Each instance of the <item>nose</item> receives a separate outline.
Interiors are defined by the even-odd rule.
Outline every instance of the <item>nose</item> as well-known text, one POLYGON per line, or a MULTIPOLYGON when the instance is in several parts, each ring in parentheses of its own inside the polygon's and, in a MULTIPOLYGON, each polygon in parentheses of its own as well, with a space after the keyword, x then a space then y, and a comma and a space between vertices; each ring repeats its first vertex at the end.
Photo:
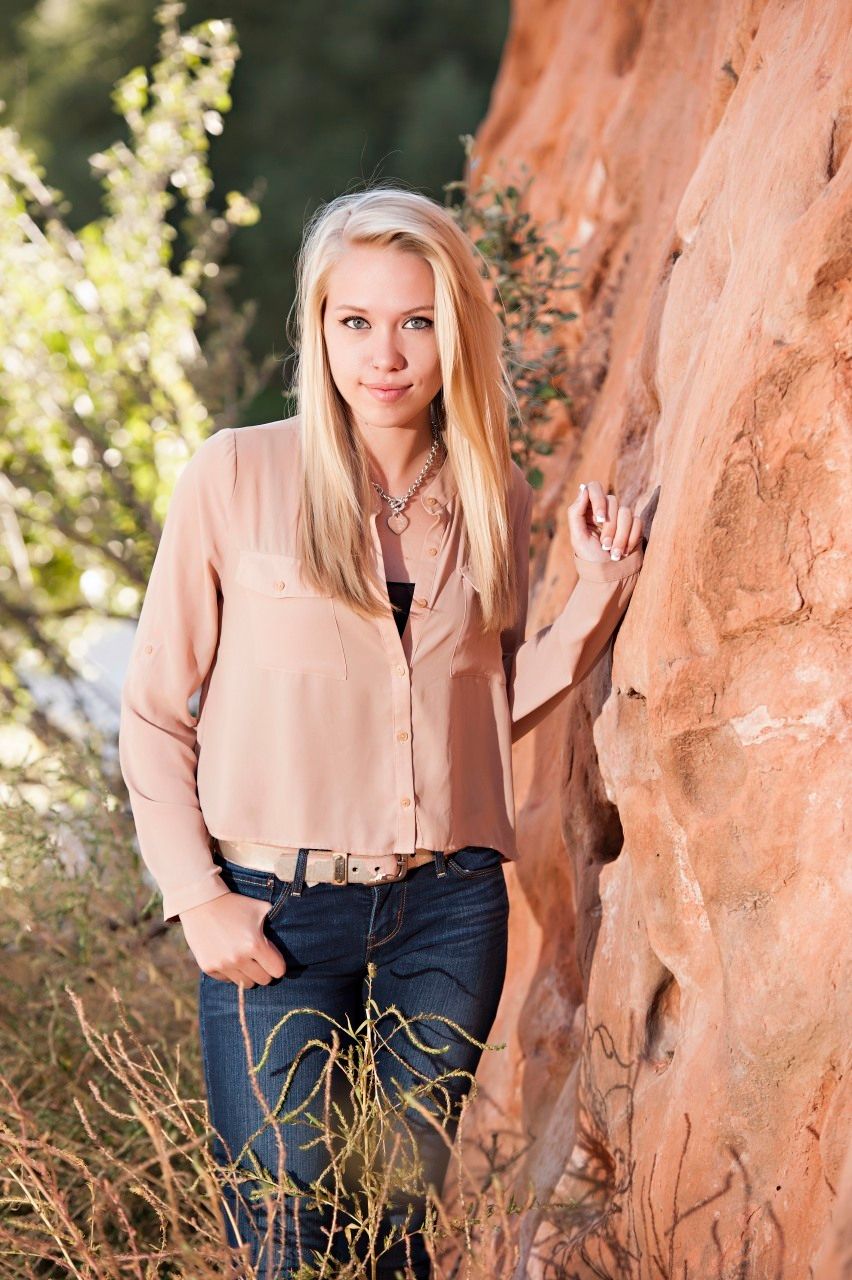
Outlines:
POLYGON ((389 329, 386 333, 377 329, 371 348, 371 363, 373 368, 379 371, 397 369, 405 366, 405 359, 399 347, 394 331, 389 329))

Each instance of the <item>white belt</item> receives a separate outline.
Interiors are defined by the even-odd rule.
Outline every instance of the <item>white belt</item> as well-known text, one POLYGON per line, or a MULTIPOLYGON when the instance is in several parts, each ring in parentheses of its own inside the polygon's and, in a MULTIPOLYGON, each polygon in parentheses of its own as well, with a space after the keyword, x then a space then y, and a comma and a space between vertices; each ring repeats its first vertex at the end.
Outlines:
MULTIPOLYGON (((404 878, 408 870, 434 859, 434 851, 418 847, 413 854, 359 854, 347 851, 308 849, 305 883, 309 885, 325 881, 336 884, 357 883, 372 884, 404 878)), ((254 869, 272 871, 280 880, 293 881, 299 851, 297 847, 267 845, 245 841, 236 842, 213 837, 214 844, 226 859, 254 869)))

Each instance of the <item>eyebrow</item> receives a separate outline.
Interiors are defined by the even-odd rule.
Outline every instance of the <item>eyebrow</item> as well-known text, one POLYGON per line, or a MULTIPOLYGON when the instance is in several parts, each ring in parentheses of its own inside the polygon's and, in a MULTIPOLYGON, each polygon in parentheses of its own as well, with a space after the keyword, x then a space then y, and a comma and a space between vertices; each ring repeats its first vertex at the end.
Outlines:
MULTIPOLYGON (((366 311, 369 309, 352 304, 340 304, 333 309, 335 310, 366 311)), ((408 309, 400 314, 409 315, 419 311, 435 310, 434 306, 431 304, 421 306, 408 309)))

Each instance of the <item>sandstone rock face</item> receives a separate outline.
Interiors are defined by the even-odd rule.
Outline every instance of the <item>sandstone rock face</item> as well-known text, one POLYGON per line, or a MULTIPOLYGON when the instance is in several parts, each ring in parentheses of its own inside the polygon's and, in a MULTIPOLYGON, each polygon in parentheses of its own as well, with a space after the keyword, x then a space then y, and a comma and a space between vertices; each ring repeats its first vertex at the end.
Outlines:
POLYGON ((536 514, 557 517, 557 534, 535 566, 530 629, 552 619, 572 586, 565 509, 581 480, 598 478, 643 513, 648 541, 643 572, 610 654, 554 715, 515 749, 521 862, 511 874, 513 938, 508 985, 492 1041, 508 1040, 507 1055, 486 1055, 480 1077, 533 1141, 522 1170, 542 1194, 583 1204, 527 1220, 519 1276, 804 1280, 852 1274, 850 1203, 850 835, 845 813, 850 792, 849 533, 852 292, 852 12, 847 0, 682 0, 516 0, 504 60, 475 152, 482 173, 520 177, 519 161, 536 172, 529 208, 577 253, 582 289, 571 295, 582 320, 566 328, 574 402, 536 514))

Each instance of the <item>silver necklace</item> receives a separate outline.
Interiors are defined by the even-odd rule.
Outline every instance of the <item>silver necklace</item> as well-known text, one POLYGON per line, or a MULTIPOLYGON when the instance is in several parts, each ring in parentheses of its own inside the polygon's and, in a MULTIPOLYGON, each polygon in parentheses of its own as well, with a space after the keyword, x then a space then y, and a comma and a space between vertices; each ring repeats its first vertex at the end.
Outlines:
POLYGON ((399 536, 409 524, 409 518, 404 513, 403 509, 411 497, 421 485, 432 464, 440 444, 440 437, 433 403, 430 408, 432 435, 432 445, 420 473, 404 495, 396 497, 387 493, 377 481, 370 481, 381 496, 392 508, 391 514, 387 516, 386 525, 399 536))

